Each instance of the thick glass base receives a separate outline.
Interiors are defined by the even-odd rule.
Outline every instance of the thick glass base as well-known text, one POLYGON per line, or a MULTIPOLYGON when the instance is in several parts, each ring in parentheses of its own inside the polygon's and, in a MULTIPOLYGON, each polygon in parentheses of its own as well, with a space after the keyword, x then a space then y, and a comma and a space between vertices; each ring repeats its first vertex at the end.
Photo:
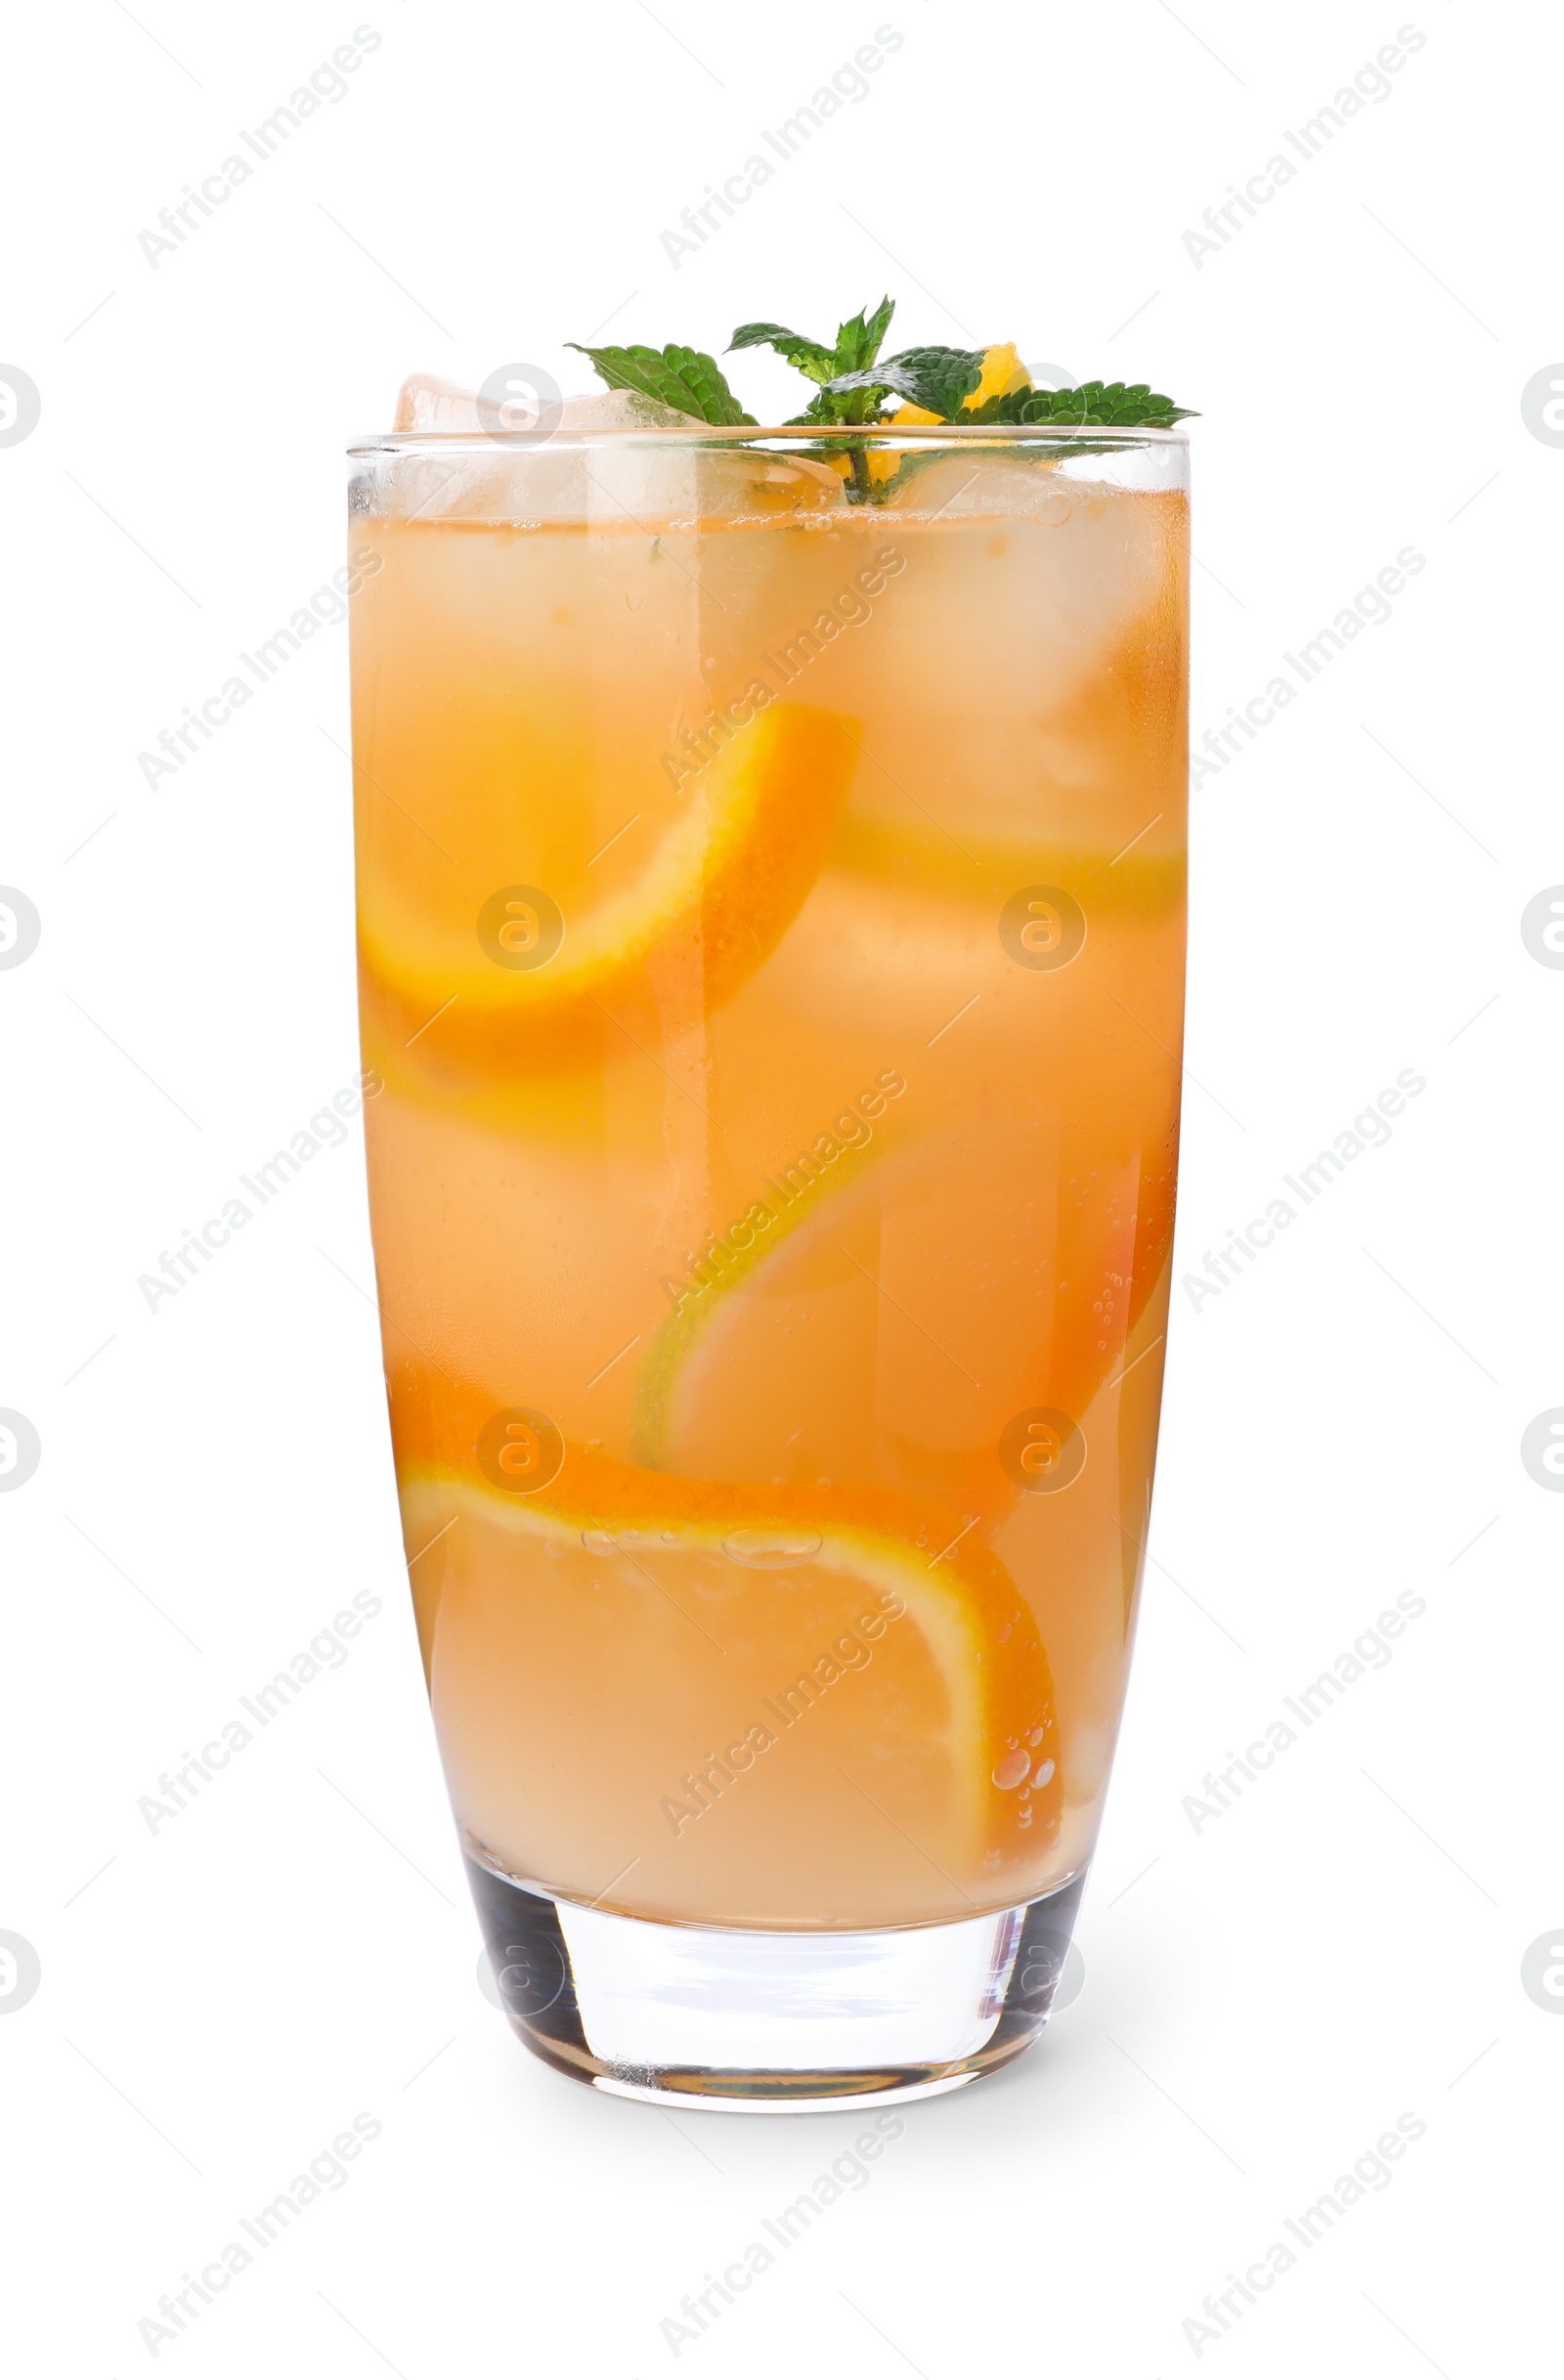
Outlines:
POLYGON ((1085 1872, 1030 1904, 952 1923, 869 1931, 772 1931, 666 1924, 628 1918, 549 1896, 478 1860, 467 1849, 466 1865, 501 2003, 526 2046, 558 2070, 605 2092, 635 2099, 739 2110, 836 2109, 923 2098, 957 2089, 1012 2061, 1038 2036, 1062 1974, 1085 1872))

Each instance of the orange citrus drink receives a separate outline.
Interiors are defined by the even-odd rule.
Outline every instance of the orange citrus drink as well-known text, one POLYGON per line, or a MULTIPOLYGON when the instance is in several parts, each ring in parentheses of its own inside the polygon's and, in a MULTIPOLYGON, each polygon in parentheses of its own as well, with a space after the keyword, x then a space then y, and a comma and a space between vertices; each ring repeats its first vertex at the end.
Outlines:
POLYGON ((559 1901, 684 1925, 782 1930, 906 1927, 1019 1907, 1079 1874, 1090 1856, 1119 1718, 1151 1489, 1173 1216, 1184 957, 1187 534, 1181 441, 945 432, 910 422, 876 433, 865 501, 823 436, 567 432, 538 446, 438 436, 362 451, 354 526, 353 669, 361 993, 372 1219, 404 1535, 433 1709, 458 1827, 475 1860, 559 1901))

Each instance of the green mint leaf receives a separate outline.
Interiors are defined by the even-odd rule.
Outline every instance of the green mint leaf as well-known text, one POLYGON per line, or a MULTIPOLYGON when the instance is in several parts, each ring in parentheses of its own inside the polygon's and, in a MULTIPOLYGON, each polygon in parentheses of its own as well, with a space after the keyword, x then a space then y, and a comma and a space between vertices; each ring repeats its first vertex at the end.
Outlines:
POLYGON ((982 374, 983 352, 937 347, 912 349, 866 368, 839 375, 827 384, 829 394, 846 396, 857 391, 891 392, 948 420, 961 416, 964 400, 978 388, 982 374))
POLYGON ((758 322, 740 325, 733 334, 727 352, 768 345, 816 384, 829 380, 837 367, 833 351, 820 343, 773 323, 758 322))
POLYGON ((742 410, 714 358, 685 346, 671 344, 660 351, 646 346, 593 348, 570 341, 575 351, 585 353, 607 387, 632 390, 716 426, 756 426, 755 417, 742 410))
POLYGON ((1060 426, 1170 427, 1180 419, 1195 416, 1144 384, 1106 383, 1096 379, 1072 389, 1049 391, 1025 388, 990 399, 964 418, 977 425, 1060 426))
POLYGON ((833 371, 840 374, 865 369, 875 363, 894 310, 894 303, 887 296, 873 315, 867 318, 862 310, 852 319, 839 326, 835 348, 833 371))

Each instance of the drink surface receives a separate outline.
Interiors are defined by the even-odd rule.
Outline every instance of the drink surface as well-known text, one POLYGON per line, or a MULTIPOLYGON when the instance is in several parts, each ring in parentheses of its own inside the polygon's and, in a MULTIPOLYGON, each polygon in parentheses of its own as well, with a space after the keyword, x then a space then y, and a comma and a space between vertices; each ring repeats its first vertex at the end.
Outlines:
POLYGON ((427 501, 422 459, 355 525, 354 687, 361 973, 372 1216, 405 1536, 436 1722, 457 1820, 477 1857, 572 1900, 711 1926, 874 1927, 967 1916, 1041 1895, 1090 1855, 1122 1698, 1154 1453, 1175 1180, 1184 954, 1186 500, 1176 487, 1118 487, 1043 455, 993 449, 936 454, 878 506, 848 506, 829 462, 695 451, 498 460, 465 500, 427 501), (504 517, 492 479, 532 469, 542 494, 504 517))

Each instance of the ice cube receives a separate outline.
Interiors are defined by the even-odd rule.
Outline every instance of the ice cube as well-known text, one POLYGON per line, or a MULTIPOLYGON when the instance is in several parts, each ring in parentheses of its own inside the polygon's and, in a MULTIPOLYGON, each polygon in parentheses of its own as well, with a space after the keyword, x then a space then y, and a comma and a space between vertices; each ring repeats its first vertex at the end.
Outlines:
POLYGON ((1057 453, 1039 450, 1034 456, 978 448, 938 451, 926 458, 916 448, 901 457, 902 468, 884 498, 887 506, 926 519, 936 516, 948 520, 1000 515, 1046 520, 1066 518, 1079 483, 1064 483, 1057 453))
POLYGON ((438 376, 420 373, 408 376, 399 391, 392 429, 397 433, 475 431, 480 427, 477 395, 438 376))
MULTIPOLYGON (((486 405, 478 392, 465 389, 435 374, 413 374, 401 385, 392 428, 399 434, 440 432, 474 433, 509 426, 496 418, 496 405, 486 405)), ((564 398, 553 436, 638 427, 651 428, 687 426, 691 417, 636 391, 610 390, 564 398)))
POLYGON ((717 442, 698 448, 680 441, 623 436, 626 432, 702 431, 707 425, 636 391, 615 390, 566 397, 546 433, 526 444, 495 436, 496 403, 435 375, 418 373, 403 383, 394 420, 398 434, 447 433, 471 442, 448 450, 393 455, 375 466, 369 508, 401 517, 487 519, 515 525, 575 522, 651 530, 817 512, 845 503, 844 480, 838 470, 810 459, 717 442))

